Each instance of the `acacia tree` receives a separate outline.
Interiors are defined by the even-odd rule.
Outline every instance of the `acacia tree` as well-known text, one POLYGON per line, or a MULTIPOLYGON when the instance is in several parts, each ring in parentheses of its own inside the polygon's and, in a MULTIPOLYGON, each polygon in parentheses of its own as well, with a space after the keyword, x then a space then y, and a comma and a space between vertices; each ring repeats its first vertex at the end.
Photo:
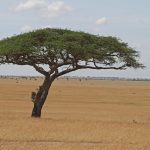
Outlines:
POLYGON ((101 70, 103 69, 107 70, 109 69, 120 70, 132 67, 133 68, 141 68, 144 66, 138 62, 139 55, 137 51, 130 47, 125 43, 115 37, 108 37, 100 36, 82 32, 77 32, 64 29, 55 29, 48 28, 44 29, 41 29, 27 33, 22 34, 7 38, 0 41, 0 64, 7 64, 28 65, 34 67, 36 71, 42 74, 45 78, 43 83, 36 94, 34 92, 34 106, 32 112, 32 117, 41 117, 41 110, 46 99, 50 88, 54 80, 60 76, 80 69, 97 69, 101 70), (44 69, 43 65, 49 65, 49 70, 44 69))

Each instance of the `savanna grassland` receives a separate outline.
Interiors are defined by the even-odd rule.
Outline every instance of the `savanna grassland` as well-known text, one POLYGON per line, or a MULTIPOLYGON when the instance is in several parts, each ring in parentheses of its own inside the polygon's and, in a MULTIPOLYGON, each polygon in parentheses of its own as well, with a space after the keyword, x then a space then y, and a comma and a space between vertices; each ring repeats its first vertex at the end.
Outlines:
POLYGON ((36 80, 16 79, 6 79, 0 79, 0 150, 150 150, 150 82, 138 81, 124 81, 90 80, 73 80, 60 79, 54 82, 42 112, 42 119, 34 119, 30 117, 33 105, 30 99, 31 92, 37 88, 41 83, 41 79, 36 80))

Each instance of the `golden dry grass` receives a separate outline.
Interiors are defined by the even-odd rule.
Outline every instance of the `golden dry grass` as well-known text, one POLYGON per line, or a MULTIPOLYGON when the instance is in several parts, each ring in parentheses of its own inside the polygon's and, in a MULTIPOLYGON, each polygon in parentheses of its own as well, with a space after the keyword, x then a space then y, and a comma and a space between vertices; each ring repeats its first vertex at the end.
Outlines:
POLYGON ((54 83, 48 97, 42 112, 42 119, 36 119, 30 118, 32 103, 30 100, 31 91, 35 90, 40 85, 41 80, 36 81, 32 80, 19 80, 19 83, 16 83, 16 80, 8 79, 0 79, 0 150, 150 150, 150 82, 116 81, 104 81, 92 80, 88 81, 70 80, 59 80, 54 83))

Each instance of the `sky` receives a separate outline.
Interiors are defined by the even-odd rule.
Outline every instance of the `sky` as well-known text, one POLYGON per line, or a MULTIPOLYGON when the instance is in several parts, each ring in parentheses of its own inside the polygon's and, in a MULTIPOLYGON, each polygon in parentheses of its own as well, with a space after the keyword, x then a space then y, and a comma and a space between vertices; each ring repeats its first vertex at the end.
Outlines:
MULTIPOLYGON (((150 0, 1 0, 0 7, 0 39, 22 33, 41 28, 49 27, 54 28, 66 28, 77 31, 83 31, 98 35, 107 36, 114 36, 119 38, 123 41, 129 43, 129 45, 139 51, 140 55, 140 61, 147 67, 144 69, 137 69, 139 70, 128 69, 124 71, 117 71, 111 70, 107 71, 99 70, 85 70, 74 72, 68 75, 84 76, 115 77, 138 78, 150 78, 150 14, 150 10, 149 8, 150 4, 150 0)), ((6 65, 0 65, 0 75, 40 75, 31 67, 26 66, 6 65)))

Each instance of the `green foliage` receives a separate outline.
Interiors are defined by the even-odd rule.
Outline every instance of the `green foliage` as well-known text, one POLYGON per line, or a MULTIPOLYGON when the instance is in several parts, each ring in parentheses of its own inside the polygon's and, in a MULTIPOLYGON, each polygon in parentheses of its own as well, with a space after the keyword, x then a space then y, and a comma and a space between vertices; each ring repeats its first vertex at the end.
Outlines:
POLYGON ((63 63, 68 59, 73 59, 76 61, 91 61, 102 64, 107 66, 111 66, 117 63, 124 63, 126 67, 130 67, 137 68, 144 66, 137 61, 139 56, 137 51, 132 48, 128 46, 128 44, 123 42, 115 37, 108 37, 100 36, 82 32, 77 32, 65 29, 55 29, 47 28, 43 29, 37 30, 27 33, 22 34, 1 40, 0 43, 0 56, 1 58, 5 56, 14 58, 13 61, 7 59, 3 59, 0 63, 14 63, 18 64, 20 63, 16 58, 23 56, 22 62, 25 61, 27 62, 25 64, 31 64, 31 59, 34 60, 32 63, 43 64, 49 64, 53 61, 57 62, 61 58, 63 63), (23 58, 28 58, 29 62, 23 58))

